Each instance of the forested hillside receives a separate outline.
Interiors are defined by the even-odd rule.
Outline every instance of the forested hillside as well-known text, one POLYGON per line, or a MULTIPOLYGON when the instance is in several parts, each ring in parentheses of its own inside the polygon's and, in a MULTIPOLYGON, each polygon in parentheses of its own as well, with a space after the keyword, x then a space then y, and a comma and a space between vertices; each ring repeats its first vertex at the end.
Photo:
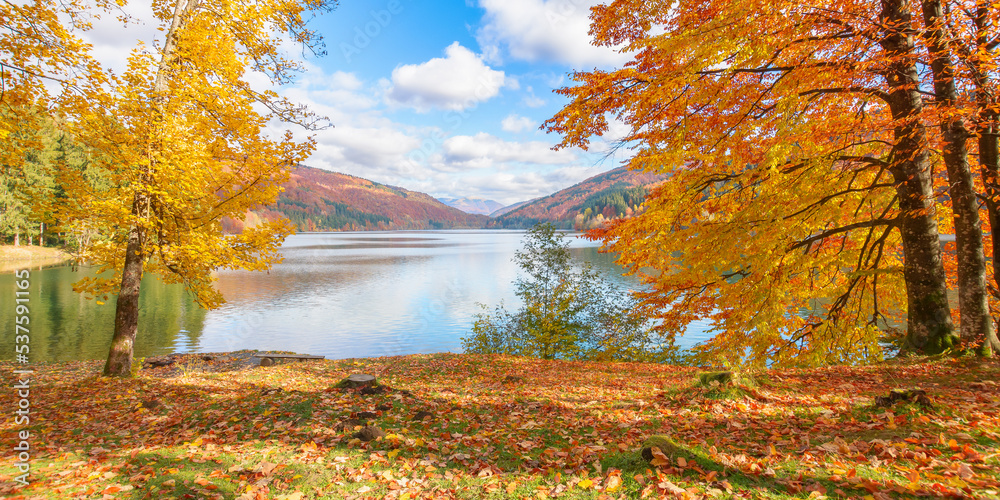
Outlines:
POLYGON ((469 214, 443 204, 429 195, 379 183, 352 176, 304 166, 297 166, 292 169, 290 177, 276 203, 264 209, 249 213, 243 221, 227 219, 222 222, 227 232, 240 232, 245 225, 252 225, 261 220, 270 220, 284 216, 296 225, 298 231, 327 231, 471 228, 483 227, 488 219, 486 216, 469 214))
POLYGON ((648 187, 662 180, 663 176, 649 173, 629 171, 623 166, 605 173, 595 176, 571 187, 542 198, 530 202, 509 212, 498 216, 490 223, 490 227, 517 229, 529 228, 539 222, 550 222, 560 228, 589 229, 599 226, 606 220, 621 217, 628 217, 637 211, 646 196, 648 187))

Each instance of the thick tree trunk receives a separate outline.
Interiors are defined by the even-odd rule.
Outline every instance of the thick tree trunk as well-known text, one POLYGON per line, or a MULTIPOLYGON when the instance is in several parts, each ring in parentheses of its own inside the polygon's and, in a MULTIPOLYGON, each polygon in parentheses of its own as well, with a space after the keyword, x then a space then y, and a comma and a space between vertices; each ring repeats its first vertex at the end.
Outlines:
MULTIPOLYGON (((129 232, 120 290, 117 299, 114 332, 108 358, 102 375, 107 376, 130 377, 133 358, 133 346, 137 331, 138 322, 140 286, 143 274, 144 255, 144 230, 138 225, 133 225, 129 232)), ((133 202, 132 215, 138 218, 143 212, 146 204, 144 195, 137 194, 133 202)))
POLYGON ((944 145, 943 157, 949 180, 949 192, 953 207, 956 238, 960 320, 960 337, 964 346, 970 347, 990 337, 994 331, 989 311, 982 227, 968 156, 967 142, 970 136, 960 116, 947 111, 956 105, 957 97, 952 52, 944 33, 943 7, 940 0, 923 0, 922 7, 935 90, 936 103, 943 111, 944 121, 940 124, 944 145))
POLYGON ((880 42, 889 62, 884 75, 889 87, 889 105, 894 121, 894 145, 891 155, 891 167, 900 201, 899 227, 901 232, 904 256, 904 276, 907 292, 907 329, 905 348, 928 354, 936 354, 953 346, 958 341, 950 315, 945 277, 941 257, 940 241, 935 219, 935 206, 931 187, 930 162, 926 132, 919 118, 922 108, 921 98, 918 92, 919 78, 915 65, 913 33, 910 25, 911 17, 906 0, 882 0, 881 21, 886 31, 880 42))
MULTIPOLYGON (((996 101, 989 90, 989 71, 984 67, 984 62, 976 57, 971 60, 972 74, 976 92, 976 99, 980 114, 976 118, 979 137, 978 145, 981 174, 985 190, 985 203, 991 228, 992 264, 994 275, 994 299, 1000 299, 1000 245, 1000 130, 996 101)), ((991 52, 987 48, 990 43, 989 24, 990 5, 986 0, 979 0, 977 7, 975 22, 977 32, 976 55, 981 51, 991 52)), ((986 336, 977 353, 981 356, 990 356, 1000 352, 1000 341, 994 328, 986 336)))
MULTIPOLYGON (((104 376, 131 377, 131 367, 133 356, 133 347, 138 325, 139 296, 146 250, 146 230, 139 224, 139 220, 148 219, 153 201, 144 187, 152 183, 151 168, 142 174, 139 187, 133 199, 132 216, 136 219, 129 232, 120 290, 117 298, 115 323, 112 343, 104 370, 104 376)), ((154 105, 158 114, 161 119, 166 98, 168 72, 177 47, 177 35, 183 24, 184 19, 197 8, 199 0, 175 0, 172 20, 161 55, 153 85, 154 105)), ((155 133, 148 138, 152 143, 149 149, 156 152, 159 147, 158 138, 155 133)), ((155 157, 150 156, 150 164, 155 165, 155 157)))
MULTIPOLYGON (((980 136, 978 142, 982 177, 985 188, 985 201, 991 229, 991 238, 993 254, 992 263, 994 275, 995 298, 1000 298, 1000 143, 1000 131, 995 113, 989 113, 995 116, 988 117, 980 122, 979 127, 980 136)), ((994 328, 988 335, 977 353, 982 356, 990 356, 1000 353, 1000 341, 994 328)), ((979 101, 986 101, 988 97, 987 93, 977 90, 977 94, 983 94, 979 101)))

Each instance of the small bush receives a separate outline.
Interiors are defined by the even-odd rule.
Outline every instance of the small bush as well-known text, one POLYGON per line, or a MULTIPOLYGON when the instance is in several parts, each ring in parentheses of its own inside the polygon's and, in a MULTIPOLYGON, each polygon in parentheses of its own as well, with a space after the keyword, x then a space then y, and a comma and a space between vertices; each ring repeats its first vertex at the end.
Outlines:
POLYGON ((551 359, 568 359, 610 361, 661 361, 663 354, 672 350, 672 342, 653 338, 649 321, 635 297, 611 283, 591 268, 589 264, 575 265, 568 250, 568 244, 551 224, 540 224, 528 231, 524 249, 516 253, 516 262, 528 277, 520 277, 515 281, 516 293, 524 304, 517 312, 508 311, 502 303, 490 314, 485 312, 478 315, 472 329, 472 336, 462 339, 464 351, 472 353, 500 353, 551 359))

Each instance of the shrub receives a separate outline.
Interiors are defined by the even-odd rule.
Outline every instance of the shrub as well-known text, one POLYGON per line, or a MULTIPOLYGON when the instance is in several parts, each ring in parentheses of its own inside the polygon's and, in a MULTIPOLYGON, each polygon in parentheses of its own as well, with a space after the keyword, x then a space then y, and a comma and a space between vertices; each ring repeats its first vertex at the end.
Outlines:
POLYGON ((462 338, 464 351, 478 353, 502 353, 552 359, 617 360, 651 360, 660 347, 650 337, 649 321, 631 293, 616 286, 591 268, 588 263, 576 264, 572 261, 565 238, 549 223, 537 225, 528 231, 524 248, 516 253, 515 260, 524 274, 515 280, 516 295, 524 302, 519 310, 512 312, 507 310, 502 303, 494 308, 493 313, 478 313, 470 337, 462 338))

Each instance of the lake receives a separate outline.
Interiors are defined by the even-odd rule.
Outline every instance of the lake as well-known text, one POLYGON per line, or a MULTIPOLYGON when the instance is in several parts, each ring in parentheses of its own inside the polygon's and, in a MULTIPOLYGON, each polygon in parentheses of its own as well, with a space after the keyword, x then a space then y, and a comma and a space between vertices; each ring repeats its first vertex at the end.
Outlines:
MULTIPOLYGON (((520 248, 524 231, 491 230, 302 233, 289 237, 281 248, 285 259, 268 272, 219 271, 217 286, 228 302, 216 310, 203 311, 180 285, 164 285, 153 277, 145 277, 140 298, 140 323, 134 351, 137 357, 189 352, 216 352, 246 349, 279 350, 321 355, 332 359, 440 352, 461 352, 461 337, 468 335, 480 302, 491 308, 503 300, 510 310, 519 307, 512 283, 518 273, 513 253, 520 248)), ((92 268, 63 266, 31 270, 31 362, 100 359, 107 357, 113 324, 114 298, 102 305, 72 291, 72 283, 93 272, 92 268)), ((572 235, 570 249, 575 259, 588 262, 624 288, 638 288, 638 280, 623 276, 612 255, 597 253, 597 244, 572 235)), ((0 324, 13 326, 13 300, 4 299, 0 312, 0 324)), ((0 290, 4 297, 13 297, 14 277, 11 273, 0 274, 0 290)), ((13 335, 0 339, 0 359, 14 359, 13 335)), ((677 343, 686 347, 707 337, 701 328, 695 327, 677 343)))

